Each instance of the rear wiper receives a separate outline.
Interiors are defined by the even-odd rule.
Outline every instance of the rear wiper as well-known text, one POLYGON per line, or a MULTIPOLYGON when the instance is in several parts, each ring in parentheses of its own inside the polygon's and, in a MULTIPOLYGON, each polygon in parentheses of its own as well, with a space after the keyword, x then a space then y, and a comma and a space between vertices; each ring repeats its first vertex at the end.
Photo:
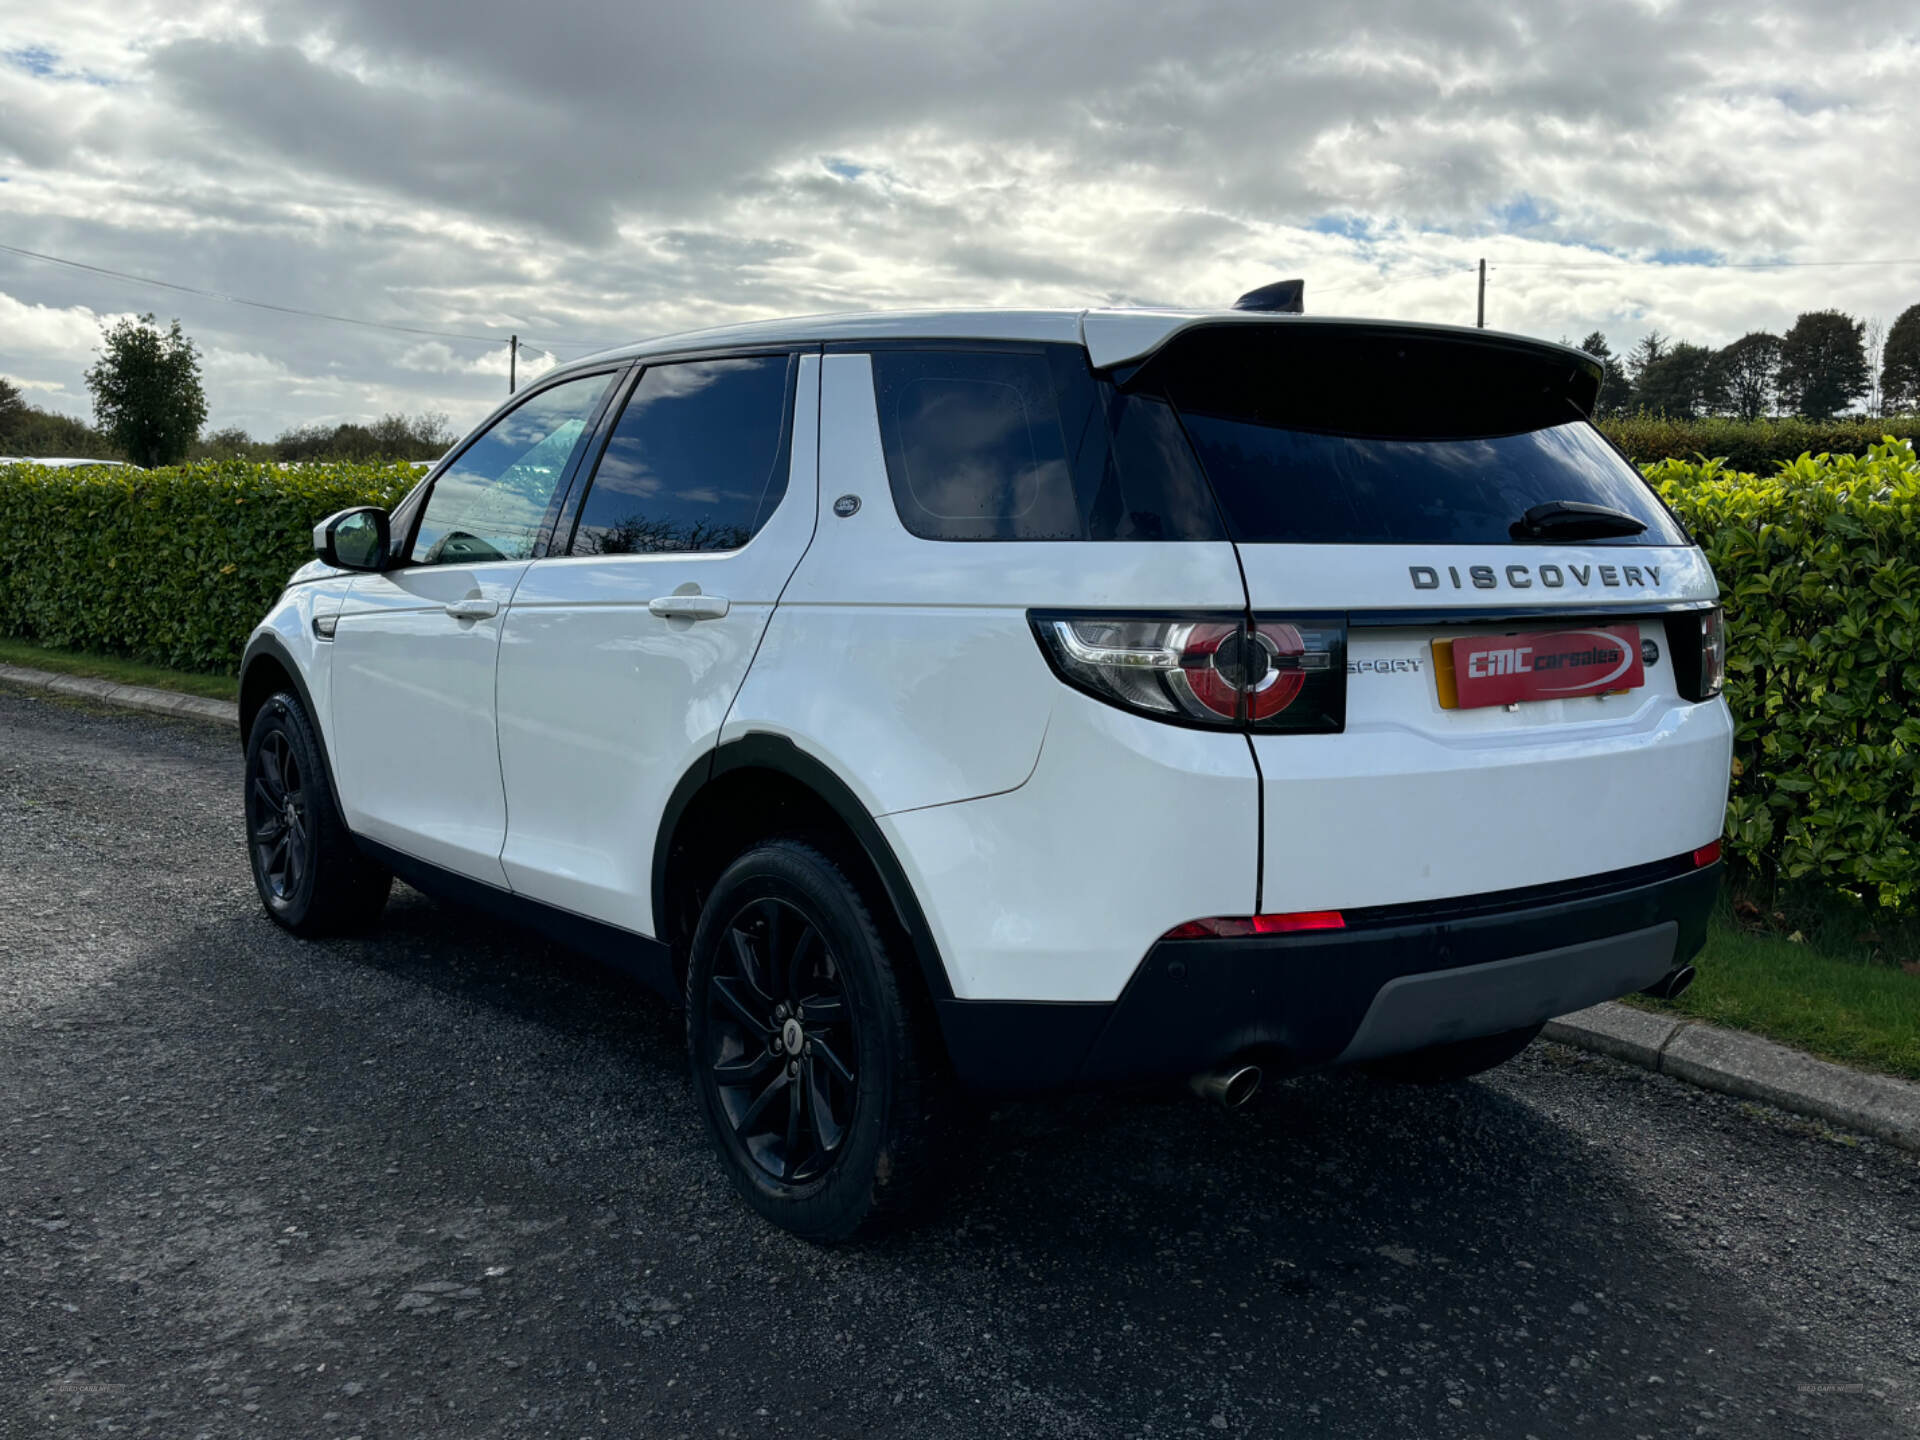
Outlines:
POLYGON ((1510 526, 1510 535, 1516 539, 1554 539, 1571 540, 1629 536, 1642 533, 1648 528, 1645 522, 1627 513, 1604 506, 1572 501, 1550 501, 1528 508, 1520 519, 1510 526))

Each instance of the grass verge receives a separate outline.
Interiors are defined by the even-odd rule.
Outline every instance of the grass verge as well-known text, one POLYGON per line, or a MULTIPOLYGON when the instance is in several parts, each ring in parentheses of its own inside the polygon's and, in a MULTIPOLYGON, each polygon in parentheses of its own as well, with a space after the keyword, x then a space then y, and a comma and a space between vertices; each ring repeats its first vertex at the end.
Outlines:
POLYGON ((1888 959, 1882 951, 1821 934, 1800 942, 1744 923, 1724 908, 1712 920, 1705 949, 1697 960, 1698 980, 1677 1002, 1632 1001, 1635 1005, 1665 1013, 1678 1012, 1703 1021, 1751 1032, 1838 1063, 1920 1081, 1920 964, 1907 955, 1888 959))
POLYGON ((42 646, 23 640, 0 638, 0 662, 86 678, 100 679, 122 684, 147 686, 220 700, 237 701, 239 692, 238 678, 178 671, 119 658, 42 646))

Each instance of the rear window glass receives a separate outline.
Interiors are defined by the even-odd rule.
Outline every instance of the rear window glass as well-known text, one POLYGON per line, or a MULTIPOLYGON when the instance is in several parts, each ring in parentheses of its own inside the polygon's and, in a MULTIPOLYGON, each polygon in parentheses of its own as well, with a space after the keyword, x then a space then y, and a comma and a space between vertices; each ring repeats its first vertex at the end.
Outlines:
POLYGON ((1633 537, 1579 540, 1580 545, 1686 545, 1687 538, 1640 476, 1585 420, 1494 437, 1435 439, 1376 438, 1322 433, 1209 414, 1190 405, 1181 414, 1235 541, 1254 542, 1516 544, 1510 528, 1529 508, 1553 500, 1603 505, 1642 520, 1648 528, 1633 537))
POLYGON ((914 535, 933 540, 1188 540, 1224 538, 1221 519, 1166 400, 1121 394, 1092 374, 1079 347, 1054 346, 1023 351, 953 350, 883 351, 872 356, 878 412, 891 489, 902 524, 914 535))

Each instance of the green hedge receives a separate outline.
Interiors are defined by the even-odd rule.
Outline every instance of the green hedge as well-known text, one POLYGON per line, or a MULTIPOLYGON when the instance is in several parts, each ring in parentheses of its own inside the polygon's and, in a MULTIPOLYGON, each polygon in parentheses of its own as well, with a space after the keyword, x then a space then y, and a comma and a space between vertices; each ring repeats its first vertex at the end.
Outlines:
MULTIPOLYGON (((1920 837, 1920 462, 1910 441, 1878 445, 1866 456, 1803 457, 1763 477, 1718 462, 1664 461, 1647 473, 1706 548, 1727 599, 1731 638, 1727 695, 1739 728, 1727 841, 1733 859, 1767 877, 1840 888, 1892 906, 1916 900, 1920 837)), ((245 638, 308 552, 311 525, 321 516, 354 503, 395 504, 419 473, 406 465, 317 465, 293 468, 225 461, 151 472, 18 466, 0 469, 0 634, 180 668, 232 674, 245 638)))
POLYGON ((0 468, 0 635, 135 659, 182 670, 234 673, 246 639, 297 566, 311 558, 311 526, 321 517, 352 504, 395 504, 420 477, 409 465, 313 465, 282 470, 270 464, 219 461, 157 470, 15 466, 0 468))
POLYGON ((1646 472, 1705 548, 1721 585, 1728 613, 1730 640, 1726 693, 1738 730, 1726 838, 1733 859, 1768 878, 1843 890, 1886 905, 1904 907, 1915 899, 1920 843, 1920 479, 1920 462, 1910 441, 1878 445, 1866 456, 1804 457, 1764 478, 1709 462, 1665 461, 1646 472))
POLYGON ((1864 455, 1888 436, 1920 441, 1920 417, 1878 420, 1811 421, 1795 418, 1748 421, 1725 418, 1678 420, 1643 414, 1599 421, 1600 428, 1634 460, 1644 465, 1671 459, 1721 458, 1731 469, 1764 473, 1781 464, 1790 464, 1803 454, 1864 455))

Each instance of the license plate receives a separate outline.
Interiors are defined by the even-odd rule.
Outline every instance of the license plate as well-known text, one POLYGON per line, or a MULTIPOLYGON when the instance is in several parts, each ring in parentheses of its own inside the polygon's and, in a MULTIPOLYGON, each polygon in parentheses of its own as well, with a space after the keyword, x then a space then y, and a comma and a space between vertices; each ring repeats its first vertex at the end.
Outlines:
POLYGON ((1638 627, 1621 626, 1464 638, 1433 643, 1442 708, 1474 708, 1611 693, 1639 688, 1645 681, 1638 627))

